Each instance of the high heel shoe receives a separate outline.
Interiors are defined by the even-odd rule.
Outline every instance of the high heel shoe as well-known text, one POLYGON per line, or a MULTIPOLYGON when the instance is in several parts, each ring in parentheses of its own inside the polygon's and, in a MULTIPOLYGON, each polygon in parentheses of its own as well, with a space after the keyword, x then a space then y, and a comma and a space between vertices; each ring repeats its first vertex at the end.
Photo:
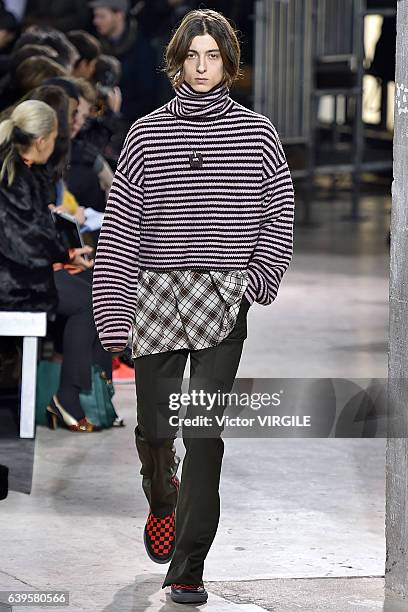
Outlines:
POLYGON ((78 420, 73 417, 65 410, 59 402, 57 397, 54 395, 50 403, 47 407, 46 411, 48 427, 51 429, 55 430, 59 425, 72 431, 85 432, 91 433, 89 432, 101 431, 102 427, 90 422, 86 417, 84 417, 78 420))

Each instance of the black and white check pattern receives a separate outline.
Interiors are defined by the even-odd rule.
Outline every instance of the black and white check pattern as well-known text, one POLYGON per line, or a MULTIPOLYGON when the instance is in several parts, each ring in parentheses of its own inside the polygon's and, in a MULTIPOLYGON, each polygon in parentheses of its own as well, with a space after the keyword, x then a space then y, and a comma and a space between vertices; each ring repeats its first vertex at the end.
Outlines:
POLYGON ((217 345, 228 335, 235 325, 242 298, 248 284, 248 274, 246 270, 216 271, 176 270, 168 272, 160 272, 149 270, 139 270, 135 315, 132 328, 133 334, 133 358, 145 355, 183 348, 200 349, 217 345))

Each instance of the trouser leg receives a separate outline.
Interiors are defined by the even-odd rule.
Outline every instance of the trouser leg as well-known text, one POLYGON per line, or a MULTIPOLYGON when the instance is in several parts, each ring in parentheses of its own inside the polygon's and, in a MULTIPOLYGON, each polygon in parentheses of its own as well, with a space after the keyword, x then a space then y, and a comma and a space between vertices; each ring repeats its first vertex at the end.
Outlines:
MULTIPOLYGON (((108 379, 112 379, 112 354, 103 348, 97 335, 95 325, 93 320, 92 328, 95 330, 95 335, 92 350, 92 363, 100 366, 106 374, 108 379)), ((93 269, 88 269, 74 276, 81 281, 82 281, 92 288, 93 276, 93 269)))
POLYGON ((150 507, 154 515, 160 518, 170 514, 174 509, 177 499, 177 491, 171 480, 176 472, 180 459, 176 454, 174 442, 177 432, 177 428, 169 426, 169 417, 173 414, 169 407, 169 394, 174 393, 180 393, 181 384, 188 355, 187 349, 143 356, 134 359, 136 382, 137 408, 137 425, 135 429, 135 443, 141 464, 142 486, 150 507))
POLYGON ((61 403, 75 418, 80 419, 85 416, 79 400, 80 390, 90 391, 91 385, 92 346, 96 335, 96 331, 93 319, 92 308, 91 288, 87 283, 62 269, 54 274, 55 283, 57 288, 59 301, 57 312, 66 317, 63 340, 63 356, 60 383, 57 395, 61 403))
POLYGON ((106 374, 108 379, 112 379, 112 354, 105 350, 102 346, 99 339, 96 334, 93 345, 92 350, 92 363, 100 366, 106 374))
MULTIPOLYGON (((205 559, 213 542, 218 525, 220 510, 219 485, 224 446, 221 436, 222 428, 211 430, 208 438, 199 436, 191 437, 183 434, 183 441, 186 449, 176 513, 176 547, 166 576, 161 588, 174 583, 197 584, 202 580, 205 559)), ((235 328, 218 346, 191 352, 190 391, 203 389, 210 393, 227 393, 231 391, 239 364, 245 339, 247 334, 246 319, 249 304, 245 302, 241 305, 235 328)), ((203 410, 192 410, 190 406, 186 416, 203 413, 203 410)), ((216 414, 222 415, 225 408, 220 404, 216 408, 216 414)))

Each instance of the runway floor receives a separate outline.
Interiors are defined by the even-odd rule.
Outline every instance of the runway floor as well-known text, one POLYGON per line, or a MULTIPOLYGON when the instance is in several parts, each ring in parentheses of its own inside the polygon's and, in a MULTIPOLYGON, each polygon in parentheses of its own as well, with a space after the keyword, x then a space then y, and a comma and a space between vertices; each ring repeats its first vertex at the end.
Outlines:
MULTIPOLYGON (((218 611, 291 610, 266 601, 246 600, 239 597, 240 587, 255 579, 378 577, 384 576, 385 548, 384 533, 385 439, 314 438, 310 439, 226 438, 221 487, 221 519, 217 535, 206 562, 204 578, 211 596, 204 609, 218 611), (225 599, 220 584, 230 584, 235 595, 225 599)), ((118 412, 125 418, 127 427, 84 436, 38 426, 32 495, 13 492, 0 505, 0 589, 45 590, 69 590, 71 610, 90 612, 150 612, 193 608, 172 604, 160 586, 165 570, 145 557, 142 536, 148 506, 140 488, 139 463, 134 446, 133 431, 136 421, 134 385, 117 386, 115 399, 118 412)), ((364 196, 361 209, 368 219, 356 224, 341 220, 347 205, 344 201, 316 202, 313 211, 319 227, 296 229, 294 258, 275 303, 268 308, 255 304, 248 314, 248 334, 238 374, 242 378, 337 378, 362 379, 387 377, 388 292, 388 247, 386 243, 390 201, 380 196, 364 196)), ((345 607, 312 608, 345 612, 362 609, 345 603, 345 607)), ((183 454, 182 440, 177 440, 178 451, 183 454)), ((310 608, 294 605, 292 610, 310 608)), ((378 598, 371 609, 378 609, 378 598)))

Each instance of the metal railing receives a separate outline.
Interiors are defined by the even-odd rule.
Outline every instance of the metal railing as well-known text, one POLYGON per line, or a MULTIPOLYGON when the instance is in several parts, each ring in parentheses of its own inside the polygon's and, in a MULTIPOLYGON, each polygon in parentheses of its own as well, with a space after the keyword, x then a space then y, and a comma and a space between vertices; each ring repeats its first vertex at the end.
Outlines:
POLYGON ((288 142, 306 142, 310 133, 310 105, 313 82, 312 70, 314 56, 352 54, 355 47, 355 9, 356 3, 351 0, 255 0, 255 58, 254 81, 254 109, 270 118, 277 128, 282 139, 288 142), (312 18, 315 10, 316 20, 312 18))

